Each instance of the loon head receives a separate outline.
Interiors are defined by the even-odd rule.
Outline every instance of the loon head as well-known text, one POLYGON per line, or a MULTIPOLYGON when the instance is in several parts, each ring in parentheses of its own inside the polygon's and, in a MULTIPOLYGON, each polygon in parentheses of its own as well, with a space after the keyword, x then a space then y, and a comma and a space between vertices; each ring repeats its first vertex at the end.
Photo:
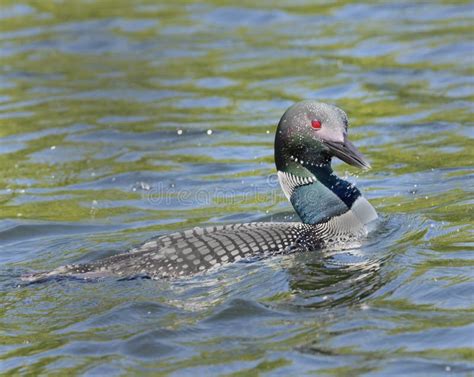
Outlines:
POLYGON ((370 166, 365 158, 348 139, 348 119, 344 111, 335 106, 315 101, 307 100, 295 104, 286 111, 278 124, 275 141, 275 161, 281 186, 286 196, 290 201, 303 222, 313 224, 324 222, 360 207, 360 203, 364 203, 365 209, 359 213, 364 212, 368 215, 361 215, 361 224, 376 217, 375 212, 368 202, 362 198, 358 189, 350 183, 341 179, 334 174, 331 168, 332 157, 336 157, 353 166, 368 170, 370 166))
POLYGON ((283 115, 278 125, 275 142, 275 160, 278 171, 298 170, 298 166, 312 170, 312 167, 321 167, 330 166, 331 158, 336 157, 353 166, 369 170, 370 165, 365 158, 347 138, 348 122, 346 113, 338 107, 315 101, 308 100, 294 104, 283 115))

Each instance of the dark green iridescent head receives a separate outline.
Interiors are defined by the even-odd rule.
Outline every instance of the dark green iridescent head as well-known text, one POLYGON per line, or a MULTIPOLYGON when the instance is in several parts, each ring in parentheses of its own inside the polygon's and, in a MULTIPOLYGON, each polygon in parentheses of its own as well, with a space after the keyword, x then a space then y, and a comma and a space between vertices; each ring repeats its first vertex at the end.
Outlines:
POLYGON ((330 168, 331 157, 337 157, 351 165, 366 169, 371 167, 364 157, 347 138, 348 120, 344 111, 335 106, 311 100, 306 100, 293 105, 283 115, 278 125, 275 141, 275 161, 277 170, 284 172, 300 173, 303 177, 305 168, 311 171, 318 168, 330 168))

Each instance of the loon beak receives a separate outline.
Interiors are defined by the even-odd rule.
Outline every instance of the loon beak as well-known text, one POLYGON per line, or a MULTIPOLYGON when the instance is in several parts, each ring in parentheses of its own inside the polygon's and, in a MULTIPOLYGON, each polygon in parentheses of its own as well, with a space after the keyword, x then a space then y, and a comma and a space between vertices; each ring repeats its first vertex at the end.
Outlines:
POLYGON ((362 154, 355 146, 353 143, 349 141, 346 135, 344 135, 344 141, 342 142, 324 141, 324 143, 330 150, 331 154, 345 162, 350 165, 361 168, 367 170, 371 168, 370 164, 362 154))

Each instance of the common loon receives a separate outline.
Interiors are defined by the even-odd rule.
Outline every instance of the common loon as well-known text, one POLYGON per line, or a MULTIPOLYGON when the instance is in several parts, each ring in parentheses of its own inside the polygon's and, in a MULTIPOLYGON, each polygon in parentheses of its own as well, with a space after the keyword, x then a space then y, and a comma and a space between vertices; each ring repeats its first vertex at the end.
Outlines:
POLYGON ((66 277, 95 278, 105 276, 131 277, 140 276, 158 279, 183 277, 206 271, 214 267, 244 259, 319 249, 343 242, 359 240, 367 235, 367 225, 377 218, 376 211, 355 186, 335 175, 331 167, 331 157, 336 157, 353 166, 368 169, 370 165, 347 137, 348 121, 346 113, 335 106, 310 100, 293 104, 283 115, 277 127, 274 148, 276 168, 281 188, 303 222, 263 222, 201 227, 158 237, 124 253, 89 263, 63 266, 49 272, 42 272, 23 276, 23 280, 36 281, 52 277, 66 277))

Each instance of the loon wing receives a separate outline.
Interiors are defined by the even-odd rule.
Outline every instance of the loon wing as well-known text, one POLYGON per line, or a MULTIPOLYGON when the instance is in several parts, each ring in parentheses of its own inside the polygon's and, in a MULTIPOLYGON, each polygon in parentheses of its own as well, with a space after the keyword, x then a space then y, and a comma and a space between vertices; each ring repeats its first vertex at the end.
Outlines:
POLYGON ((198 227, 182 232, 178 232, 152 239, 126 253, 120 254, 90 263, 63 266, 49 272, 44 272, 23 276, 23 280, 32 282, 47 279, 53 277, 67 277, 94 278, 106 276, 117 276, 122 277, 145 276, 153 278, 169 278, 192 275, 225 264, 248 258, 252 258, 292 252, 299 250, 307 250, 320 247, 320 238, 314 226, 295 222, 296 223, 250 223, 208 227, 204 228, 198 227))
POLYGON ((208 227, 204 228, 198 227, 182 232, 178 232, 152 239, 126 253, 120 254, 91 263, 63 266, 49 272, 41 272, 23 276, 22 280, 34 282, 54 277, 96 278, 106 276, 130 277, 141 276, 153 278, 170 278, 193 275, 227 263, 231 263, 246 258, 256 258, 299 251, 320 249, 322 247, 337 245, 359 239, 367 234, 366 224, 375 220, 377 216, 372 207, 364 198, 356 201, 351 210, 326 222, 313 225, 296 222, 265 223, 261 222, 208 227))

